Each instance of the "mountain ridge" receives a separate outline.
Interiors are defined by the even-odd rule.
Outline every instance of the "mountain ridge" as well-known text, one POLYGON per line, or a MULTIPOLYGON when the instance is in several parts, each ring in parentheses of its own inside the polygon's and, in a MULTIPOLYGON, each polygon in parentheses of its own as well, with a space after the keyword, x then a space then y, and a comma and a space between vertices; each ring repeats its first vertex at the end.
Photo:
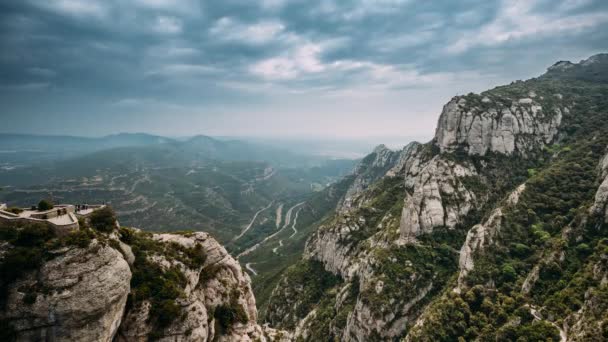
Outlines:
POLYGON ((397 174, 403 181, 395 183, 385 176, 359 191, 360 201, 346 213, 340 212, 323 223, 307 242, 304 257, 280 281, 268 303, 277 314, 267 314, 265 318, 273 326, 294 331, 295 337, 313 341, 327 335, 345 341, 392 340, 423 341, 482 340, 515 340, 519 338, 575 340, 606 338, 608 322, 600 319, 597 327, 591 328, 590 323, 607 313, 605 261, 608 257, 603 248, 607 229, 605 218, 591 224, 604 214, 605 186, 599 179, 598 165, 605 161, 608 105, 604 99, 607 93, 608 58, 598 55, 578 63, 557 63, 545 75, 482 92, 453 98, 445 107, 439 119, 435 138, 410 150, 401 160, 397 174), (299 271, 309 269, 332 281, 316 283, 299 271), (567 282, 583 278, 590 287, 583 289, 567 282), (556 296, 543 295, 540 289, 550 287, 556 296), (594 300, 586 299, 590 290, 595 291, 594 300), (589 265, 576 272, 575 265, 589 265), (316 298, 306 297, 310 292, 318 294, 316 298), (559 314, 560 306, 571 307, 559 314), (568 304, 568 296, 578 299, 568 304), (596 269, 595 275, 588 271, 589 267, 596 269), (569 333, 568 326, 579 327, 569 333))

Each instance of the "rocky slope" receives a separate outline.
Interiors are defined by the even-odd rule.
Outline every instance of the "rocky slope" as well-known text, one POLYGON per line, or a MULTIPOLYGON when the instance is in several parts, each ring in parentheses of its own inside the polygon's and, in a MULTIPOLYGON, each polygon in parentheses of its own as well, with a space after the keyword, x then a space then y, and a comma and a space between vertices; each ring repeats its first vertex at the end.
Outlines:
POLYGON ((19 340, 87 340, 110 341, 116 333, 121 322, 130 287, 131 272, 127 263, 120 253, 114 249, 94 241, 86 248, 53 251, 57 256, 44 264, 35 272, 30 272, 10 287, 2 318, 11 323, 19 340))
POLYGON ((541 77, 496 88, 483 93, 456 97, 443 107, 434 139, 430 143, 409 145, 399 156, 379 158, 388 163, 377 180, 360 182, 333 217, 326 220, 308 241, 302 261, 288 271, 273 292, 265 319, 274 326, 292 331, 296 337, 312 341, 327 337, 347 341, 393 340, 404 338, 412 341, 495 340, 515 340, 522 336, 533 339, 594 340, 608 338, 606 264, 608 183, 605 150, 608 140, 608 57, 599 55, 577 64, 558 62, 541 77))
POLYGON ((2 241, 1 262, 3 300, 0 312, 3 340, 104 341, 248 341, 275 341, 288 340, 289 334, 257 325, 257 311, 249 277, 223 247, 206 233, 150 234, 134 229, 110 227, 101 231, 85 228, 66 237, 58 237, 43 227, 35 226, 2 227, 2 241))

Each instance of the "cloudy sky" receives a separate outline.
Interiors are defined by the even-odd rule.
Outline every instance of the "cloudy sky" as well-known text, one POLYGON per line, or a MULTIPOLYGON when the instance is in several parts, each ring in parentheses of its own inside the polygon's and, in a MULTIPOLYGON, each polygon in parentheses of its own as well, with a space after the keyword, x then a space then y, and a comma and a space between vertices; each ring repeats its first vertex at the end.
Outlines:
POLYGON ((364 137, 399 136, 431 136, 442 105, 453 95, 480 91, 496 85, 537 76, 557 60, 577 61, 596 53, 608 51, 608 0, 441 1, 375 0, 4 0, 0 1, 0 132, 16 132, 97 136, 117 132, 146 132, 176 136, 193 134, 288 137, 315 136, 364 137))

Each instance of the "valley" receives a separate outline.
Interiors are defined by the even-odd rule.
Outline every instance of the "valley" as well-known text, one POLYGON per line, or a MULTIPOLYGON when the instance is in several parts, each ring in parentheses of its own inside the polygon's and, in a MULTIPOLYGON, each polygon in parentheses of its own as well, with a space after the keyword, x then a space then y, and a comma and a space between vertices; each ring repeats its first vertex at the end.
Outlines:
MULTIPOLYGON (((206 231, 228 247, 234 256, 245 257, 259 247, 268 248, 275 238, 294 240, 296 230, 294 221, 305 202, 349 172, 355 161, 335 160, 303 156, 293 163, 289 152, 283 152, 284 158, 271 149, 276 165, 287 165, 277 167, 265 161, 242 161, 232 146, 225 147, 218 141, 211 153, 200 147, 201 137, 189 142, 130 147, 120 147, 67 158, 53 163, 36 163, 0 172, 0 201, 15 206, 28 206, 46 197, 56 203, 108 203, 115 209, 121 225, 140 228, 150 231, 206 231), (23 176, 43 171, 44 178, 28 178, 23 176), (224 159, 216 159, 222 149, 227 149, 224 159)), ((266 277, 269 265, 273 265, 279 271, 290 265, 291 259, 263 260, 248 257, 248 269, 253 278, 266 277)), ((302 252, 303 243, 295 245, 289 244, 290 252, 296 255, 302 252)), ((247 146, 242 148, 251 150, 258 147, 247 146)), ((205 145, 213 140, 205 139, 205 145)))

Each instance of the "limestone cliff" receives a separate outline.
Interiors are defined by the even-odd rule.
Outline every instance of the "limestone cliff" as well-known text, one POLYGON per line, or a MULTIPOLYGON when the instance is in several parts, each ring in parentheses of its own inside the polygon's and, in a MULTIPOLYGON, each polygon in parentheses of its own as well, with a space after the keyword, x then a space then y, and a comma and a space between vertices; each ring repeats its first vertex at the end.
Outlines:
POLYGON ((595 195, 594 203, 591 209, 591 212, 596 215, 603 216, 604 218, 604 222, 608 222, 608 152, 602 160, 599 166, 600 171, 599 174, 600 178, 602 181, 595 195))
POLYGON ((484 155, 490 152, 509 154, 518 153, 523 154, 551 143, 555 138, 562 119, 563 112, 569 110, 562 102, 558 94, 547 96, 553 96, 558 100, 555 104, 543 106, 544 98, 540 99, 535 90, 530 90, 526 97, 518 98, 508 98, 488 92, 481 99, 475 95, 464 97, 455 97, 444 107, 439 120, 436 133, 436 142, 442 152, 451 151, 461 148, 471 155, 484 155))
POLYGON ((371 154, 365 157, 352 171, 352 175, 355 177, 338 206, 338 210, 343 212, 356 207, 357 198, 365 188, 386 174, 395 164, 400 157, 402 153, 396 152, 389 149, 384 145, 378 145, 371 154))
POLYGON ((326 219, 308 240, 302 262, 286 273, 273 292, 270 307, 283 314, 265 317, 271 324, 294 332, 296 338, 312 341, 322 336, 345 341, 392 340, 403 338, 410 340, 512 340, 535 333, 542 338, 582 340, 605 334, 607 327, 604 318, 593 327, 593 320, 606 313, 605 287, 605 236, 608 196, 608 158, 605 154, 607 106, 602 100, 608 92, 608 59, 600 55, 578 63, 558 63, 541 77, 496 88, 482 93, 455 97, 444 106, 433 140, 426 144, 411 144, 397 157, 387 157, 377 149, 366 160, 390 161, 391 166, 376 181, 360 181, 333 217, 326 219), (330 280, 319 284, 305 276, 310 269, 330 280), (598 181, 596 167, 599 159, 601 167, 598 181), (575 292, 576 300, 564 304, 575 292), (558 313, 568 307, 569 313, 558 313))
POLYGON ((50 251, 55 257, 45 263, 37 270, 28 273, 21 279, 10 286, 6 305, 1 314, 2 319, 9 322, 15 331, 17 339, 25 341, 44 340, 67 341, 112 341, 120 325, 130 288, 131 271, 121 253, 109 246, 94 241, 86 248, 61 249, 50 251))
POLYGON ((57 237, 40 227, 2 227, 4 239, 1 255, 2 271, 16 281, 2 283, 5 296, 0 316, 5 336, 8 340, 97 341, 251 341, 276 341, 289 340, 289 334, 256 324, 257 311, 249 277, 223 247, 206 233, 162 234, 150 234, 135 229, 110 227, 111 232, 100 232, 86 227, 65 237, 57 237), (31 253, 41 254, 34 264, 22 264, 24 271, 10 269, 28 258, 33 261, 31 253))

